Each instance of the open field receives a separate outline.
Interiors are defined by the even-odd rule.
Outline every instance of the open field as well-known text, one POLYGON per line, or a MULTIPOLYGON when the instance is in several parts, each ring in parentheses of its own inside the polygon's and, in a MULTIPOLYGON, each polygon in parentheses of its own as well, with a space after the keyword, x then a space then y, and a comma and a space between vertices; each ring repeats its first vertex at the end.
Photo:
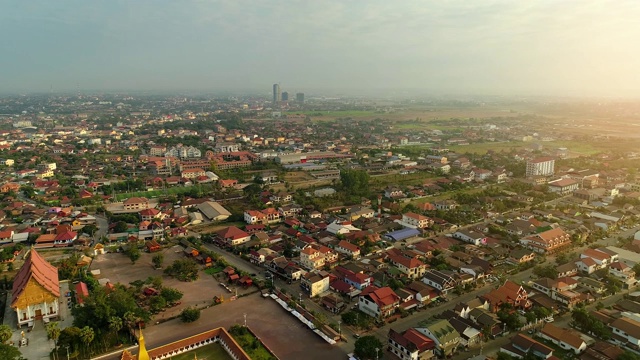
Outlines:
POLYGON ((170 357, 173 360, 193 360, 195 356, 199 360, 230 360, 232 359, 220 344, 215 343, 175 356, 170 357))
MULTIPOLYGON (((114 283, 121 283, 127 285, 136 280, 145 280, 150 277, 158 276, 162 277, 164 286, 175 288, 179 290, 184 294, 180 305, 168 309, 155 316, 157 319, 170 318, 176 316, 185 308, 189 306, 196 306, 200 307, 211 304, 214 296, 223 296, 226 300, 230 295, 213 276, 206 274, 204 270, 200 270, 198 280, 191 282, 183 282, 163 274, 163 269, 155 270, 151 261, 153 254, 142 252, 140 259, 133 265, 128 257, 120 253, 109 253, 95 257, 91 265, 91 270, 100 269, 101 273, 99 278, 105 278, 114 283)), ((164 258, 164 267, 170 265, 174 260, 184 258, 182 247, 177 245, 163 250, 164 258)), ((238 287, 238 295, 251 291, 238 287)))

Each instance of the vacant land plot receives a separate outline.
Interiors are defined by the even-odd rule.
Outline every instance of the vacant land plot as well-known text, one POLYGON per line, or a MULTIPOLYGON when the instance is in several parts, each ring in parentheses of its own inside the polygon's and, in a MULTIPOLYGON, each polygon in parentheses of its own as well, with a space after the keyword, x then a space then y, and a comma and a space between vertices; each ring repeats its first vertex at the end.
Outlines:
MULTIPOLYGON (((164 275, 163 270, 154 269, 151 261, 153 254, 142 253, 140 259, 133 265, 128 257, 119 253, 108 253, 95 258, 91 266, 91 270, 100 269, 100 278, 108 279, 112 283, 121 283, 127 285, 136 280, 144 280, 150 277, 162 276, 164 286, 175 288, 181 291, 184 295, 181 301, 181 305, 171 308, 157 315, 156 320, 170 318, 177 315, 185 308, 189 306, 196 306, 201 307, 211 304, 214 296, 223 297, 227 299, 232 295, 224 288, 219 283, 214 277, 208 274, 203 269, 199 273, 199 279, 192 282, 182 282, 174 278, 164 275)), ((181 246, 174 246, 163 251, 165 257, 164 266, 170 265, 174 260, 184 258, 181 246)), ((252 288, 248 290, 238 287, 237 291, 239 295, 249 292, 252 288)))

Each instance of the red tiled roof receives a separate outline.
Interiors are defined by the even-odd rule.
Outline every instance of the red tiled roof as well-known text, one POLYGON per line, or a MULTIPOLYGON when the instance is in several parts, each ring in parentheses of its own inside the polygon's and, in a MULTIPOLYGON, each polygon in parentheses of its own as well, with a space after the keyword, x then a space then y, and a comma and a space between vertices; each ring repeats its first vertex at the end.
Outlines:
POLYGON ((12 291, 12 308, 22 294, 31 278, 32 278, 49 292, 56 297, 60 296, 58 272, 57 268, 50 264, 45 260, 33 249, 31 249, 27 258, 14 279, 12 291))
POLYGON ((250 235, 248 234, 242 230, 234 226, 229 227, 221 230, 217 232, 217 235, 223 238, 224 239, 237 239, 247 237, 250 235))

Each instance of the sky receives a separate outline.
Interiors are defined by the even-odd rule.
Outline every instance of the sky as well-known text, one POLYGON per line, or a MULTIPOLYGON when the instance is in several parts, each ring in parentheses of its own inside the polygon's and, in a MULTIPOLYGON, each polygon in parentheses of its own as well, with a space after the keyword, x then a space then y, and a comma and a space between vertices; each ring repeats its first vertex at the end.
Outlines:
POLYGON ((640 91, 640 0, 526 0, 435 0, 307 0, 228 0, 89 0, 0 0, 0 92, 85 90, 234 91, 254 90, 269 93, 273 83, 280 83, 283 91, 342 91, 356 94, 374 91, 445 94, 639 97, 640 91))

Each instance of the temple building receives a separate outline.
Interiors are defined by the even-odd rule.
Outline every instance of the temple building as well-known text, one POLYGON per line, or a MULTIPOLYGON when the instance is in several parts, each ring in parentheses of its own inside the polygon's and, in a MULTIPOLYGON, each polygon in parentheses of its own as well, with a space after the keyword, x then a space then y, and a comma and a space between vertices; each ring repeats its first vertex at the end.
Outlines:
POLYGON ((59 303, 60 291, 58 273, 57 268, 50 264, 35 250, 31 248, 23 265, 18 272, 13 282, 11 308, 15 309, 18 320, 17 327, 24 325, 33 326, 36 320, 43 320, 47 322, 51 319, 59 316, 59 303))

